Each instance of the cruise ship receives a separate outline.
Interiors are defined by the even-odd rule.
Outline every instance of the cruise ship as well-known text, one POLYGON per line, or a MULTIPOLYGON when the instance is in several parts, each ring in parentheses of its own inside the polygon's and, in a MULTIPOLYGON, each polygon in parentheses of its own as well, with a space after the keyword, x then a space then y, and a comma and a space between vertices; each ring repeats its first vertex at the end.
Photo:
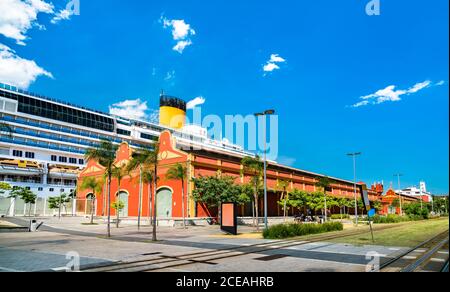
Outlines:
MULTIPOLYGON (((219 141, 208 138, 206 129, 197 126, 180 124, 172 125, 173 121, 163 122, 159 124, 136 120, 127 119, 44 96, 19 89, 13 86, 0 83, 0 124, 4 125, 0 137, 0 182, 4 182, 14 187, 23 187, 31 190, 40 198, 45 198, 57 196, 61 193, 69 194, 75 192, 78 174, 86 167, 85 153, 88 148, 96 147, 101 140, 109 140, 114 143, 119 144, 125 141, 133 148, 151 147, 153 142, 164 131, 169 130, 176 139, 180 147, 194 147, 209 148, 240 155, 250 155, 242 147, 223 141, 219 141)), ((183 100, 162 94, 160 98, 161 106, 160 111, 163 116, 165 111, 175 108, 184 109, 184 115, 186 104, 183 100)))

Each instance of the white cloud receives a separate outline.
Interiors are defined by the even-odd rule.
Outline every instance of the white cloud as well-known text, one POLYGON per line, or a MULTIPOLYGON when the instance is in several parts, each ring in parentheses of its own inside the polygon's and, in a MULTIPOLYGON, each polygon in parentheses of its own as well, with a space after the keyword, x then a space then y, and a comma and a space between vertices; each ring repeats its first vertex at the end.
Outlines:
POLYGON ((193 44, 190 38, 196 35, 196 31, 192 28, 190 24, 188 24, 183 20, 170 20, 166 18, 162 17, 161 20, 164 28, 169 28, 172 30, 172 34, 173 40, 177 41, 176 45, 172 49, 176 51, 181 54, 182 54, 185 49, 189 46, 193 44))
POLYGON ((196 97, 196 98, 192 100, 187 103, 187 109, 191 110, 200 105, 203 105, 206 101, 206 99, 200 96, 201 97, 196 97))
POLYGON ((184 41, 179 41, 173 48, 173 50, 178 52, 178 53, 182 54, 185 48, 193 44, 191 40, 182 40, 184 41))
POLYGON ((280 66, 276 63, 285 63, 286 61, 286 60, 277 54, 272 54, 269 60, 263 67, 263 71, 266 72, 272 72, 275 70, 279 70, 280 68, 280 66))
POLYGON ((285 59, 281 57, 277 54, 272 54, 269 62, 274 63, 280 63, 280 62, 282 63, 286 61, 285 59))
POLYGON ((56 24, 61 21, 64 20, 70 20, 71 16, 75 13, 73 11, 66 9, 62 9, 64 10, 61 10, 57 13, 55 15, 52 19, 51 22, 52 24, 56 24))
POLYGON ((142 102, 140 98, 135 100, 127 100, 111 105, 109 109, 110 114, 118 116, 125 118, 139 120, 145 120, 149 118, 147 111, 148 109, 147 102, 143 101, 142 102))
POLYGON ((272 71, 280 69, 281 68, 277 65, 273 63, 269 63, 265 65, 264 64, 263 70, 266 72, 272 72, 272 71))
POLYGON ((4 35, 5 37, 13 39, 20 45, 25 45, 25 41, 28 37, 26 35, 27 31, 34 26, 38 27, 40 29, 44 29, 45 27, 37 23, 37 17, 39 13, 54 14, 54 8, 53 4, 45 2, 44 0, 0 0, 0 34, 4 35))
POLYGON ((437 84, 436 82, 436 86, 441 86, 447 83, 443 80, 441 82, 440 80, 437 84))
POLYGON ((402 96, 409 95, 417 93, 422 90, 439 84, 434 84, 429 80, 416 84, 408 89, 404 90, 397 90, 395 85, 388 86, 384 89, 380 90, 375 93, 365 96, 360 97, 361 101, 353 105, 352 107, 356 108, 369 105, 380 104, 387 102, 398 102, 402 100, 402 96))
POLYGON ((16 55, 16 52, 8 47, 0 43, 0 81, 16 86, 20 88, 27 89, 31 83, 32 83, 40 76, 46 76, 53 79, 53 75, 36 64, 35 61, 31 60, 24 59, 16 55))

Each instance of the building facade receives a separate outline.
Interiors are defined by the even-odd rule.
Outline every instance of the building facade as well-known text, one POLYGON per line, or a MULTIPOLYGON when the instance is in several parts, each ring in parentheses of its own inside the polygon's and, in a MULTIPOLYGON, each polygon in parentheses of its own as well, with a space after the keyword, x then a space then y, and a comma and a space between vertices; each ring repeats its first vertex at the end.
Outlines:
MULTIPOLYGON (((160 135, 160 149, 158 168, 158 182, 156 194, 157 198, 157 217, 161 220, 167 220, 175 218, 181 218, 183 213, 182 192, 181 181, 175 180, 168 180, 166 176, 167 170, 174 165, 180 163, 187 167, 187 178, 184 183, 186 194, 184 204, 185 208, 184 212, 189 218, 197 219, 217 217, 217 209, 201 204, 196 203, 192 198, 192 193, 194 186, 191 179, 195 177, 206 176, 215 176, 219 175, 233 177, 236 184, 248 183, 251 179, 251 174, 242 172, 243 167, 241 163, 243 155, 233 155, 216 149, 188 150, 182 150, 186 145, 180 145, 170 132, 166 131, 160 135)), ((277 187, 279 179, 290 183, 288 191, 295 189, 313 192, 317 190, 316 186, 317 178, 322 175, 288 167, 271 162, 268 166, 267 178, 268 192, 268 216, 273 217, 282 216, 281 208, 278 203, 282 192, 277 187)), ((119 190, 117 178, 112 180, 110 201, 120 200, 124 202, 125 208, 121 215, 127 217, 137 217, 139 208, 139 173, 136 171, 127 178, 123 179, 119 190)), ((342 197, 354 199, 354 183, 332 177, 334 182, 328 192, 328 196, 342 197)), ((155 199, 151 184, 144 183, 141 197, 142 207, 141 216, 148 217, 153 214, 151 208, 153 199, 155 199)), ((86 169, 81 172, 79 179, 81 181, 87 177, 95 177, 102 179, 104 172, 103 167, 94 161, 89 161, 86 169)), ((132 150, 127 143, 122 143, 117 153, 117 165, 126 164, 131 158, 132 150)), ((96 215, 101 216, 106 215, 107 198, 106 185, 97 197, 96 208, 96 215)), ((251 216, 253 207, 249 204, 239 208, 239 216, 251 216)), ((78 200, 85 200, 92 196, 92 190, 78 190, 78 200)), ((381 193, 371 190, 369 198, 373 201, 380 199, 381 193)), ((262 197, 259 202, 260 210, 264 210, 262 197)), ((290 216, 299 210, 291 210, 290 216)), ((358 198, 362 195, 358 192, 358 198)), ((116 212, 112 210, 112 216, 116 212)))

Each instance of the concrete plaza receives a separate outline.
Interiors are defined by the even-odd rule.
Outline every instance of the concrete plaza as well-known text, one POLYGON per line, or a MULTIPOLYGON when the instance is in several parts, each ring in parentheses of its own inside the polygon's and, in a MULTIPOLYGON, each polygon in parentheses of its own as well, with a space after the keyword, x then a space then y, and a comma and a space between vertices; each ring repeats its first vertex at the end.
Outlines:
MULTIPOLYGON (((14 232, 0 233, 0 271, 55 271, 62 270, 70 260, 66 255, 74 252, 80 256, 80 263, 82 268, 110 265, 117 263, 149 262, 146 270, 165 271, 232 272, 359 272, 366 270, 366 266, 371 259, 365 257, 370 253, 376 252, 382 257, 388 257, 401 252, 402 248, 375 246, 356 246, 323 242, 282 241, 265 240, 250 227, 240 227, 241 236, 225 236, 217 226, 189 227, 188 229, 168 227, 158 227, 158 243, 151 242, 151 226, 143 226, 139 232, 136 226, 124 225, 117 229, 112 225, 112 239, 106 239, 106 224, 90 226, 81 223, 89 223, 89 218, 37 218, 45 223, 39 232, 32 233, 24 232, 14 232), (167 262, 176 262, 168 265, 167 262)), ((25 219, 15 218, 1 219, 9 224, 26 225, 25 219)), ((131 265, 123 271, 140 271, 145 270, 138 265, 131 265)))

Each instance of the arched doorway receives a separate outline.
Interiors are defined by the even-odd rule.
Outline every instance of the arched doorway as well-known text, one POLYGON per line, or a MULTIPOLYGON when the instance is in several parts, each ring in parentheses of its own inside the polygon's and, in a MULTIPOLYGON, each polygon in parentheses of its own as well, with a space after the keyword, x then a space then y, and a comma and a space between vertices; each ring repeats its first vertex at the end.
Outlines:
POLYGON ((172 218, 172 199, 173 195, 171 190, 167 188, 162 188, 158 190, 157 195, 157 217, 160 218, 172 218))
POLYGON ((118 195, 118 200, 122 202, 124 204, 124 208, 120 211, 119 215, 123 218, 124 217, 128 217, 129 203, 128 204, 129 198, 129 194, 125 191, 121 191, 118 195))

